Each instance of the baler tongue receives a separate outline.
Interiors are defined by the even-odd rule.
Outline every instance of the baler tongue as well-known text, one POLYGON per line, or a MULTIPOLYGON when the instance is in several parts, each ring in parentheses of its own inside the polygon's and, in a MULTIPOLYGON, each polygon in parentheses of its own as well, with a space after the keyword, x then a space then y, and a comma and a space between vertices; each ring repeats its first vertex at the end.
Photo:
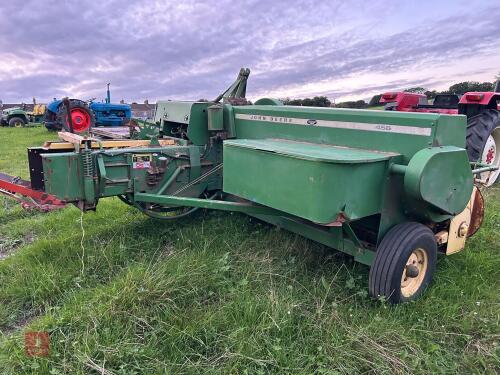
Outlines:
POLYGON ((23 208, 30 209, 35 209, 43 211, 49 211, 65 207, 65 203, 54 196, 53 196, 42 191, 33 189, 29 181, 23 180, 19 177, 14 177, 0 172, 0 193, 8 196, 16 200, 22 204, 23 208))

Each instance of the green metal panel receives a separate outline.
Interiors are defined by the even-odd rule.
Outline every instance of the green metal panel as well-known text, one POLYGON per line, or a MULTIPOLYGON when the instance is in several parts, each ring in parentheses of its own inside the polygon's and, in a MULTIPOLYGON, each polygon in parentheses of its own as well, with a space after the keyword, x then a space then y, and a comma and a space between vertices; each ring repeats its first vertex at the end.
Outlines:
POLYGON ((224 129, 223 116, 223 105, 218 103, 219 104, 212 105, 208 107, 208 130, 211 131, 219 131, 224 129))
MULTIPOLYGON (((131 190, 131 159, 128 154, 111 155, 103 153, 97 154, 97 161, 99 181, 98 195, 103 197, 110 196, 122 195, 131 190)), ((144 184, 145 176, 141 176, 144 184)))
POLYGON ((466 135, 467 117, 463 115, 441 115, 438 120, 437 125, 435 137, 433 144, 433 146, 444 146, 444 145, 460 147, 461 148, 465 148, 466 144, 466 135))
MULTIPOLYGON (((406 162, 419 150, 434 144, 435 133, 437 124, 440 120, 440 114, 429 114, 396 112, 303 107, 277 106, 240 106, 233 107, 236 123, 236 138, 252 139, 269 138, 279 138, 383 151, 393 152, 401 154, 406 162)), ((456 132, 459 134, 464 130, 457 128, 456 132)))
POLYGON ((75 153, 59 153, 57 154, 46 154, 42 155, 43 167, 45 186, 45 191, 50 194, 54 195, 60 199, 70 202, 84 199, 83 175, 82 166, 79 154, 75 153))
POLYGON ((208 118, 208 107, 213 103, 204 102, 199 103, 194 103, 191 110, 189 121, 189 125, 187 135, 193 144, 198 145, 206 145, 209 141, 208 118))
POLYGON ((398 155, 394 153, 381 152, 369 150, 351 148, 304 142, 292 141, 280 139, 262 139, 256 140, 241 139, 237 140, 229 140, 224 143, 228 146, 236 146, 276 153, 307 160, 337 163, 349 163, 347 164, 366 163, 387 160, 398 155))
POLYGON ((215 103, 209 102, 185 102, 163 101, 158 101, 155 120, 161 119, 163 126, 163 134, 168 136, 172 135, 172 131, 178 130, 179 126, 183 128, 191 142, 196 145, 205 145, 208 141, 209 134, 208 125, 208 107, 215 103))
POLYGON ((261 146, 256 149, 256 142, 250 141, 231 140, 224 142, 224 166, 223 187, 224 191, 287 213, 319 223, 326 224, 334 222, 341 213, 353 220, 378 213, 381 209, 381 199, 384 182, 384 174, 387 167, 387 160, 390 156, 376 153, 372 153, 344 148, 326 147, 318 145, 281 141, 280 146, 281 152, 270 152, 271 147, 276 147, 277 140, 261 140, 261 146))
POLYGON ((235 138, 236 136, 235 120, 233 106, 229 105, 224 105, 223 115, 224 119, 224 128, 227 133, 228 138, 235 138))
POLYGON ((164 101, 158 101, 154 121, 156 122, 160 121, 164 121, 188 124, 192 105, 194 104, 194 102, 164 101))
POLYGON ((427 207, 417 206, 415 211, 424 211, 428 216, 428 212, 436 211, 442 215, 455 215, 463 211, 469 201, 473 187, 473 177, 469 165, 466 150, 452 146, 424 148, 414 156, 406 169, 404 177, 404 188, 407 195, 416 201, 425 202, 427 207))

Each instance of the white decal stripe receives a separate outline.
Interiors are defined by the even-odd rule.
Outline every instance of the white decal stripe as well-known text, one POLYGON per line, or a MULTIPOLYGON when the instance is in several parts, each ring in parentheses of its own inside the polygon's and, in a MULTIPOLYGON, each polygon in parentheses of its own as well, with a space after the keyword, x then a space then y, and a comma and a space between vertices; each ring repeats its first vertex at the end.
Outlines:
POLYGON ((424 136, 430 136, 432 133, 432 129, 427 127, 403 126, 399 125, 379 124, 352 122, 306 119, 298 118, 263 115, 235 114, 236 119, 245 120, 266 122, 298 125, 326 127, 344 129, 368 131, 404 134, 424 136))

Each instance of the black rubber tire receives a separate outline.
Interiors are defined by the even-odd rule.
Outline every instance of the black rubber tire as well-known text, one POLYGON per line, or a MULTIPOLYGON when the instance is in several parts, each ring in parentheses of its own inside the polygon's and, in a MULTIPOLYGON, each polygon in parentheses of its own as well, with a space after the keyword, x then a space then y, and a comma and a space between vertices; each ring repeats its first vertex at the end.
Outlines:
MULTIPOLYGON (((69 101, 70 109, 79 108, 87 113, 90 117, 90 126, 87 131, 95 127, 95 115, 86 102, 76 99, 70 99, 69 101)), ((68 132, 71 130, 68 125, 66 120, 67 118, 67 110, 64 104, 62 102, 58 109, 56 115, 56 126, 61 129, 68 132)))
POLYGON ((57 114, 54 112, 47 110, 46 111, 44 118, 44 124, 48 131, 59 131, 63 128, 58 127, 61 125, 57 123, 57 114))
POLYGON ((467 122, 466 147, 470 162, 476 162, 481 159, 486 142, 493 130, 500 126, 500 111, 492 109, 487 109, 477 115, 469 118, 467 122))
POLYGON ((22 127, 24 127, 26 124, 26 120, 21 117, 16 116, 9 119, 8 125, 9 123, 9 127, 16 127, 16 123, 22 123, 22 127))
POLYGON ((428 227, 416 222, 405 222, 397 225, 389 230, 381 242, 376 252, 374 260, 369 273, 369 290, 371 295, 376 298, 384 297, 388 301, 394 304, 413 300, 420 296, 425 289, 431 282, 436 267, 437 255, 437 244, 433 233, 428 227), (413 295, 407 297, 402 294, 401 289, 401 280, 407 261, 414 250, 419 248, 423 249, 427 255, 428 263, 424 278, 420 286, 413 295))

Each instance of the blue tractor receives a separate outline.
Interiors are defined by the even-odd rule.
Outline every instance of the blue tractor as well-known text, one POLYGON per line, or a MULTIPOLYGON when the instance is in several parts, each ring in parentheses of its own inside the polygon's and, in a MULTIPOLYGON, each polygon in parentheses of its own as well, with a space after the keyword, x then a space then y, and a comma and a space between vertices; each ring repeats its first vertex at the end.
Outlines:
POLYGON ((104 103, 100 102, 89 101, 88 103, 77 99, 59 100, 55 100, 47 105, 44 123, 47 129, 56 131, 63 130, 79 133, 87 132, 91 127, 107 127, 122 126, 130 120, 132 114, 130 105, 126 104, 112 104, 110 100, 109 82, 107 88, 107 96, 104 103))

